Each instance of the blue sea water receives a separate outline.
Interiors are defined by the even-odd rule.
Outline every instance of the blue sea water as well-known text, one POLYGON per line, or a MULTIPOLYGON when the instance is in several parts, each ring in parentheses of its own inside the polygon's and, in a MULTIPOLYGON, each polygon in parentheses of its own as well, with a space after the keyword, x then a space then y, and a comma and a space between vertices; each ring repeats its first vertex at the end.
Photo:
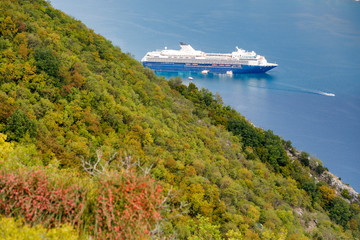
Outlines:
POLYGON ((177 49, 179 40, 189 43, 195 48, 207 52, 231 52, 238 46, 265 56, 269 62, 275 62, 280 65, 266 74, 228 75, 207 75, 184 73, 176 74, 158 73, 166 77, 179 75, 188 83, 188 76, 194 77, 192 81, 198 86, 206 88, 221 95, 225 104, 232 106, 257 126, 267 129, 271 129, 286 140, 290 140, 297 149, 308 152, 323 161, 330 171, 360 192, 360 3, 353 0, 244 0, 240 1, 232 0, 191 0, 176 1, 158 0, 154 1, 126 0, 105 0, 101 1, 89 0, 51 0, 53 6, 71 15, 110 40, 125 52, 130 52, 138 61, 149 51, 166 47, 177 49))

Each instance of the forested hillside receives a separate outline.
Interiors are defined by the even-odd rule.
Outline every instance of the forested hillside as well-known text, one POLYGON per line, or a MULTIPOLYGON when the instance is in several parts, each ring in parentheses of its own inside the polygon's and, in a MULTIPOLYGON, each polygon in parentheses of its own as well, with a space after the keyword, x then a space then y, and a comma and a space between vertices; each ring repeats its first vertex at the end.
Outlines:
POLYGON ((273 133, 253 126, 239 113, 222 103, 221 97, 204 89, 199 89, 193 84, 183 85, 180 78, 168 80, 158 77, 149 69, 144 69, 140 63, 80 22, 53 8, 48 2, 41 0, 0 0, 0 233, 2 239, 22 239, 26 236, 33 239, 173 239, 360 239, 360 209, 358 196, 348 188, 336 189, 329 185, 331 177, 321 162, 307 153, 297 151, 291 144, 273 133))

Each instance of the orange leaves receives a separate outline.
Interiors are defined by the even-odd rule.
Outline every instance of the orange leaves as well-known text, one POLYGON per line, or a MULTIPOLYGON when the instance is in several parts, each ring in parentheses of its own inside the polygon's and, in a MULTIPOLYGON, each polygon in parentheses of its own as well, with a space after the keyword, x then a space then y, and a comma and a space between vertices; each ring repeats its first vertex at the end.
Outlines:
POLYGON ((19 48, 18 52, 21 57, 26 60, 29 53, 29 51, 26 45, 25 44, 21 44, 19 47, 19 48))
POLYGON ((17 45, 19 46, 18 49, 18 53, 22 59, 26 60, 28 55, 30 52, 28 48, 27 47, 28 39, 26 35, 26 33, 22 32, 23 33, 18 33, 14 38, 13 42, 17 45))
POLYGON ((189 165, 185 167, 185 176, 187 177, 191 177, 196 175, 196 171, 194 167, 189 165))
POLYGON ((71 84, 77 88, 81 88, 83 84, 84 84, 86 79, 82 76, 81 72, 83 68, 80 62, 75 62, 71 68, 71 74, 72 82, 71 84))
POLYGON ((95 134, 99 134, 102 130, 100 125, 100 121, 99 121, 97 116, 96 115, 91 113, 91 109, 92 108, 88 107, 85 110, 84 114, 83 112, 83 120, 88 127, 88 130, 93 133, 95 134))
POLYGON ((75 87, 79 88, 83 85, 85 81, 85 77, 84 77, 78 72, 74 72, 72 75, 73 83, 75 87))
POLYGON ((8 97, 4 94, 0 94, 0 123, 5 123, 8 118, 10 117, 15 109, 15 101, 13 98, 9 97, 8 97))
POLYGON ((83 84, 85 83, 86 79, 81 73, 83 69, 83 67, 80 62, 76 62, 69 68, 64 66, 60 68, 60 75, 61 75, 63 79, 63 83, 62 90, 63 90, 62 95, 66 95, 67 94, 72 93, 72 89, 73 87, 78 88, 82 88, 83 84))
POLYGON ((168 157, 165 161, 164 163, 167 168, 171 169, 175 169, 176 165, 176 162, 172 157, 168 157))

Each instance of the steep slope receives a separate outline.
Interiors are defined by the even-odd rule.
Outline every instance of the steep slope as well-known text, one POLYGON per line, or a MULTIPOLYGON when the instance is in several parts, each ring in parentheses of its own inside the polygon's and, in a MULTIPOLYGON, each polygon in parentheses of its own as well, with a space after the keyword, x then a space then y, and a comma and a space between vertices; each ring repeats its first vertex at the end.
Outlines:
MULTIPOLYGON (((25 182, 40 181, 33 173, 43 176, 45 188, 54 196, 61 191, 72 200, 73 208, 59 212, 43 211, 40 218, 31 208, 24 210, 8 208, 10 202, 15 205, 26 202, 12 202, 11 193, 1 193, 0 213, 7 216, 22 217, 30 224, 40 223, 49 228, 57 227, 59 223, 71 223, 83 236, 90 235, 100 238, 132 237, 145 238, 152 236, 186 239, 192 237, 208 238, 261 239, 338 239, 359 238, 360 210, 356 197, 344 192, 342 197, 324 181, 319 182, 313 177, 326 172, 320 161, 310 158, 306 153, 298 154, 289 141, 285 141, 271 132, 254 127, 241 115, 221 102, 221 98, 204 89, 200 90, 193 84, 185 87, 178 78, 169 81, 156 77, 151 70, 142 68, 141 64, 78 21, 53 8, 45 0, 5 0, 0 2, 0 127, 1 187, 5 189, 10 178, 15 187, 25 182), (67 195, 67 189, 77 189, 80 195, 67 195), (109 217, 113 212, 106 204, 117 209, 119 214, 109 217), (96 205, 96 201, 102 202, 103 206, 96 205)), ((60 195, 57 199, 59 206, 67 206, 60 195)))

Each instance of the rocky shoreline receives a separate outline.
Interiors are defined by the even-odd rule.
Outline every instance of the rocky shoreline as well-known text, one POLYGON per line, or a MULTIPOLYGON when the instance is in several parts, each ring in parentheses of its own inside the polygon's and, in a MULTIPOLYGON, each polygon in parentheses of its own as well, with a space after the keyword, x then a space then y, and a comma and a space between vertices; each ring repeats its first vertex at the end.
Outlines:
MULTIPOLYGON (((360 197, 359 193, 354 190, 351 186, 342 182, 341 179, 334 174, 330 172, 327 169, 320 174, 314 174, 310 173, 317 183, 321 181, 325 182, 335 190, 336 195, 340 196, 346 201, 351 203, 355 202, 360 203, 360 197), (346 197, 344 197, 344 190, 347 191, 346 197)), ((300 161, 301 152, 293 149, 285 149, 287 150, 287 154, 292 161, 300 161)), ((317 167, 322 163, 321 161, 315 158, 313 158, 309 156, 308 158, 309 162, 309 167, 312 172, 315 172, 317 167)))

